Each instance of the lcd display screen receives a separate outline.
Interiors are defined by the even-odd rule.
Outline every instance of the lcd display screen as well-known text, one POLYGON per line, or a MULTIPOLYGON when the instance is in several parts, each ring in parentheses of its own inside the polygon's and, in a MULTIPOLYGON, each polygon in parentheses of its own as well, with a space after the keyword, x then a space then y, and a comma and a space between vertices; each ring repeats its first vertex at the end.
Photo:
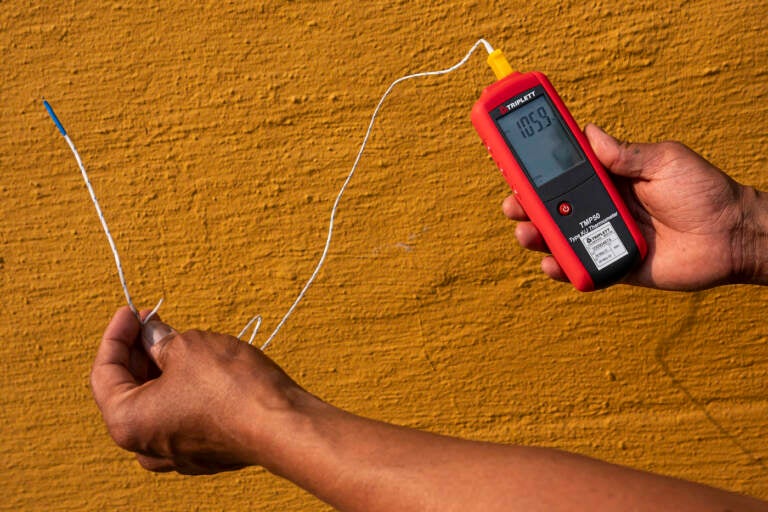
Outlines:
POLYGON ((565 173, 585 161, 585 157, 567 132, 559 115, 554 112, 551 105, 545 96, 540 96, 497 120, 498 125, 511 145, 521 165, 533 182, 535 186, 539 187, 565 173))

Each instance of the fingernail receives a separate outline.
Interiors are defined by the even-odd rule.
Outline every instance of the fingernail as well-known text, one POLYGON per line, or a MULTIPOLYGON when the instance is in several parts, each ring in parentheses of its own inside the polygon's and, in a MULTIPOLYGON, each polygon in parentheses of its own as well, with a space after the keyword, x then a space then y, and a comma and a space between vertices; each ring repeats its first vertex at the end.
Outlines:
POLYGON ((163 339, 176 332, 175 330, 163 322, 156 320, 151 320, 142 326, 142 340, 145 349, 149 352, 151 348, 163 339))

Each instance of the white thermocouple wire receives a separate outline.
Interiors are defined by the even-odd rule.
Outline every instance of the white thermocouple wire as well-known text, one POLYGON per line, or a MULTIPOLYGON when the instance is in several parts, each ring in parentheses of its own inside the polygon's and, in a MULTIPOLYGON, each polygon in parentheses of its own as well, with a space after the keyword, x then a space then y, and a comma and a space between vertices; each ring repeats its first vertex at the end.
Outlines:
MULTIPOLYGON (((291 315, 315 280, 325 261, 330 247, 337 210, 342 197, 358 166, 371 133, 375 121, 381 107, 386 98, 397 84, 413 78, 448 74, 458 69, 466 63, 478 47, 482 45, 490 55, 493 51, 492 47, 485 39, 479 39, 459 62, 448 68, 440 70, 421 72, 400 77, 391 83, 379 101, 372 115, 366 132, 352 167, 335 200, 331 212, 326 241, 319 260, 312 274, 291 306, 261 348, 266 349, 291 315)), ((114 256, 120 280, 128 305, 138 318, 139 314, 133 303, 127 286, 118 252, 86 171, 83 165, 77 150, 47 101, 43 102, 49 114, 69 145, 75 157, 93 202, 114 256)), ((242 337, 255 322, 256 325, 247 343, 252 344, 262 322, 261 316, 257 315, 251 319, 237 337, 242 337)), ((162 303, 162 299, 144 321, 148 321, 156 312, 162 303)))
POLYGON ((262 350, 269 346, 272 340, 282 327, 304 296, 307 291, 314 281, 325 261, 330 246, 337 209, 343 195, 357 168, 371 133, 375 120, 384 101, 396 85, 406 80, 414 78, 447 74, 456 70, 466 63, 477 48, 482 44, 490 55, 494 50, 485 39, 480 39, 475 43, 464 57, 455 65, 443 70, 422 72, 404 76, 392 82, 379 101, 372 115, 365 135, 352 167, 335 200, 331 213, 326 242, 320 258, 311 276, 289 309, 273 332, 262 346, 262 350))
MULTIPOLYGON (((76 160, 104 231, 108 241, 114 257, 120 282, 129 307, 136 317, 141 321, 140 315, 133 302, 129 292, 123 270, 120 257, 115 243, 110 231, 102 210, 100 206, 89 178, 80 156, 74 144, 61 123, 58 119, 49 103, 43 98, 44 106, 69 146, 76 160)), ((162 304, 163 299, 160 300, 153 310, 147 315, 142 323, 146 323, 157 311, 162 304)))

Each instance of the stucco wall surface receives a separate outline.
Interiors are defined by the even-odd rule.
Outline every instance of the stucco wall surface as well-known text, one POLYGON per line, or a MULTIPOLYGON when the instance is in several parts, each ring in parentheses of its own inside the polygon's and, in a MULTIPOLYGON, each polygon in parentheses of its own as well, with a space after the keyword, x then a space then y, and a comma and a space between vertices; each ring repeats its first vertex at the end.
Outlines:
MULTIPOLYGON (((83 156, 122 254, 131 292, 144 308, 164 296, 163 318, 179 329, 195 327, 237 333, 251 315, 262 313, 269 333, 308 277, 320 253, 332 201, 352 163, 373 108, 389 82, 405 73, 451 66, 480 35, 504 50, 515 68, 547 72, 581 124, 592 121, 621 138, 638 141, 681 140, 743 182, 768 190, 768 117, 768 6, 764 1, 542 2, 335 2, 0 2, 0 489, 2 510, 326 510, 316 499, 259 469, 199 478, 147 473, 109 440, 88 389, 88 371, 103 328, 123 299, 109 250, 71 154, 44 111, 40 97, 51 101, 83 156)), ((468 122, 470 107, 493 76, 479 54, 455 74, 401 84, 384 107, 359 170, 341 206, 333 248, 318 281, 268 352, 298 381, 323 398, 353 412, 396 423, 474 439, 550 446, 768 498, 768 362, 767 289, 740 285, 685 295, 618 286, 587 295, 546 279, 538 270, 540 256, 520 250, 499 207, 508 190, 468 122)))

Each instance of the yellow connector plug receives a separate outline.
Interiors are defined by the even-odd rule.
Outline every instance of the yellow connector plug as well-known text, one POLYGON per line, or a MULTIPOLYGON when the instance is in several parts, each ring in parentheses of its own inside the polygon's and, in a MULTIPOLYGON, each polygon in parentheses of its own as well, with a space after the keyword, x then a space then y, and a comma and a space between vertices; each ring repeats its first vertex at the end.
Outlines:
POLYGON ((490 53, 487 59, 487 63, 492 69, 499 80, 513 73, 512 69, 501 50, 496 49, 491 53, 490 53))

